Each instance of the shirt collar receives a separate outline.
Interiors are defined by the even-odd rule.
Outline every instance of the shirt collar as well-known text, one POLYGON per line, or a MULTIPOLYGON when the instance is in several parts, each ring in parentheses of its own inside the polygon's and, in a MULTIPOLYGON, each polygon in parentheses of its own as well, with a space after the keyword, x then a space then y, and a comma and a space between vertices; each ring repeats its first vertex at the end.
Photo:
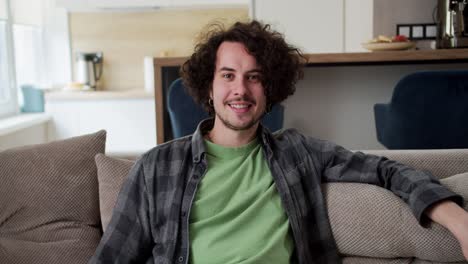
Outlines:
MULTIPOLYGON (((201 121, 198 126, 192 137, 191 146, 192 144, 192 155, 194 163, 199 163, 203 158, 206 152, 206 148, 204 142, 204 136, 207 132, 211 130, 214 124, 214 118, 209 118, 201 121)), ((272 154, 272 135, 269 130, 260 123, 257 132, 257 137, 269 158, 272 154)))

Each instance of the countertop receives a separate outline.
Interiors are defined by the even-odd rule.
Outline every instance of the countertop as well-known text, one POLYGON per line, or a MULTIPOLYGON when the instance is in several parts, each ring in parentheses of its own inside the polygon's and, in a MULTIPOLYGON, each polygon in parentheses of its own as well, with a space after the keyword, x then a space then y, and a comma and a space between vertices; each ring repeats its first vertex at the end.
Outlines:
POLYGON ((116 100, 123 99, 154 99, 154 94, 147 92, 142 89, 134 90, 115 90, 93 91, 78 91, 58 90, 48 91, 45 93, 45 97, 46 101, 61 100, 107 100, 112 99, 116 100))

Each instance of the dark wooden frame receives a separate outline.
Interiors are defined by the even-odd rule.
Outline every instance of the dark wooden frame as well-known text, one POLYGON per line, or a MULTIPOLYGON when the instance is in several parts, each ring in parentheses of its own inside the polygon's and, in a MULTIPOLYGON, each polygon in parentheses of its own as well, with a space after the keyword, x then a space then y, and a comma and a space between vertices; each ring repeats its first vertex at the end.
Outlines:
MULTIPOLYGON (((387 65, 420 64, 432 64, 461 63, 468 62, 468 49, 442 49, 440 50, 420 50, 396 51, 349 53, 308 54, 305 55, 307 59, 306 67, 343 66, 387 65)), ((189 58, 185 57, 176 57, 168 58, 153 58, 154 65, 156 117, 157 144, 164 143, 172 138, 171 126, 166 108, 166 94, 171 83, 180 76, 178 74, 179 67, 189 58)))

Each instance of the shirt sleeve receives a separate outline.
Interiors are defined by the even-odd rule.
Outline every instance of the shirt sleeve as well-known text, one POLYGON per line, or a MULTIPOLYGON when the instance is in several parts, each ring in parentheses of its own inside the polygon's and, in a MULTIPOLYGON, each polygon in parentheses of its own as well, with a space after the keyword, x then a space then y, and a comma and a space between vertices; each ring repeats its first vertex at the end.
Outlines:
POLYGON ((353 152, 325 140, 321 146, 321 151, 323 167, 322 180, 329 182, 352 182, 372 184, 388 189, 405 201, 409 205, 420 224, 425 226, 430 220, 424 213, 429 207, 443 200, 450 199, 460 205, 463 205, 463 198, 444 187, 440 183, 430 172, 426 171, 417 170, 401 163, 378 156, 365 154, 361 152, 353 152))
POLYGON ((114 207, 111 220, 96 250, 95 254, 88 263, 145 263, 148 258, 151 257, 152 245, 153 241, 151 235, 149 221, 148 197, 145 180, 142 157, 132 168, 119 194, 115 207, 114 207))

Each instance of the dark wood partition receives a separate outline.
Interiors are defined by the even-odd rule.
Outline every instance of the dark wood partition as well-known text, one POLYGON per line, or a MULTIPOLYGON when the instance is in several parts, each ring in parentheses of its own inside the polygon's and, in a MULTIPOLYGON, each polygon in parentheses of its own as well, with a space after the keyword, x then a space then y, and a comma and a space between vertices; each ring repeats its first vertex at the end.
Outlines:
MULTIPOLYGON (((442 49, 440 50, 419 50, 397 51, 366 52, 356 53, 340 53, 306 54, 307 62, 306 67, 362 66, 369 65, 399 65, 422 64, 468 63, 468 49, 442 49)), ((157 145, 173 139, 169 116, 166 107, 166 98, 169 87, 172 82, 179 77, 179 72, 180 66, 189 58, 185 57, 173 57, 171 58, 166 57, 162 58, 154 58, 153 62, 154 64, 156 117, 157 145)))

